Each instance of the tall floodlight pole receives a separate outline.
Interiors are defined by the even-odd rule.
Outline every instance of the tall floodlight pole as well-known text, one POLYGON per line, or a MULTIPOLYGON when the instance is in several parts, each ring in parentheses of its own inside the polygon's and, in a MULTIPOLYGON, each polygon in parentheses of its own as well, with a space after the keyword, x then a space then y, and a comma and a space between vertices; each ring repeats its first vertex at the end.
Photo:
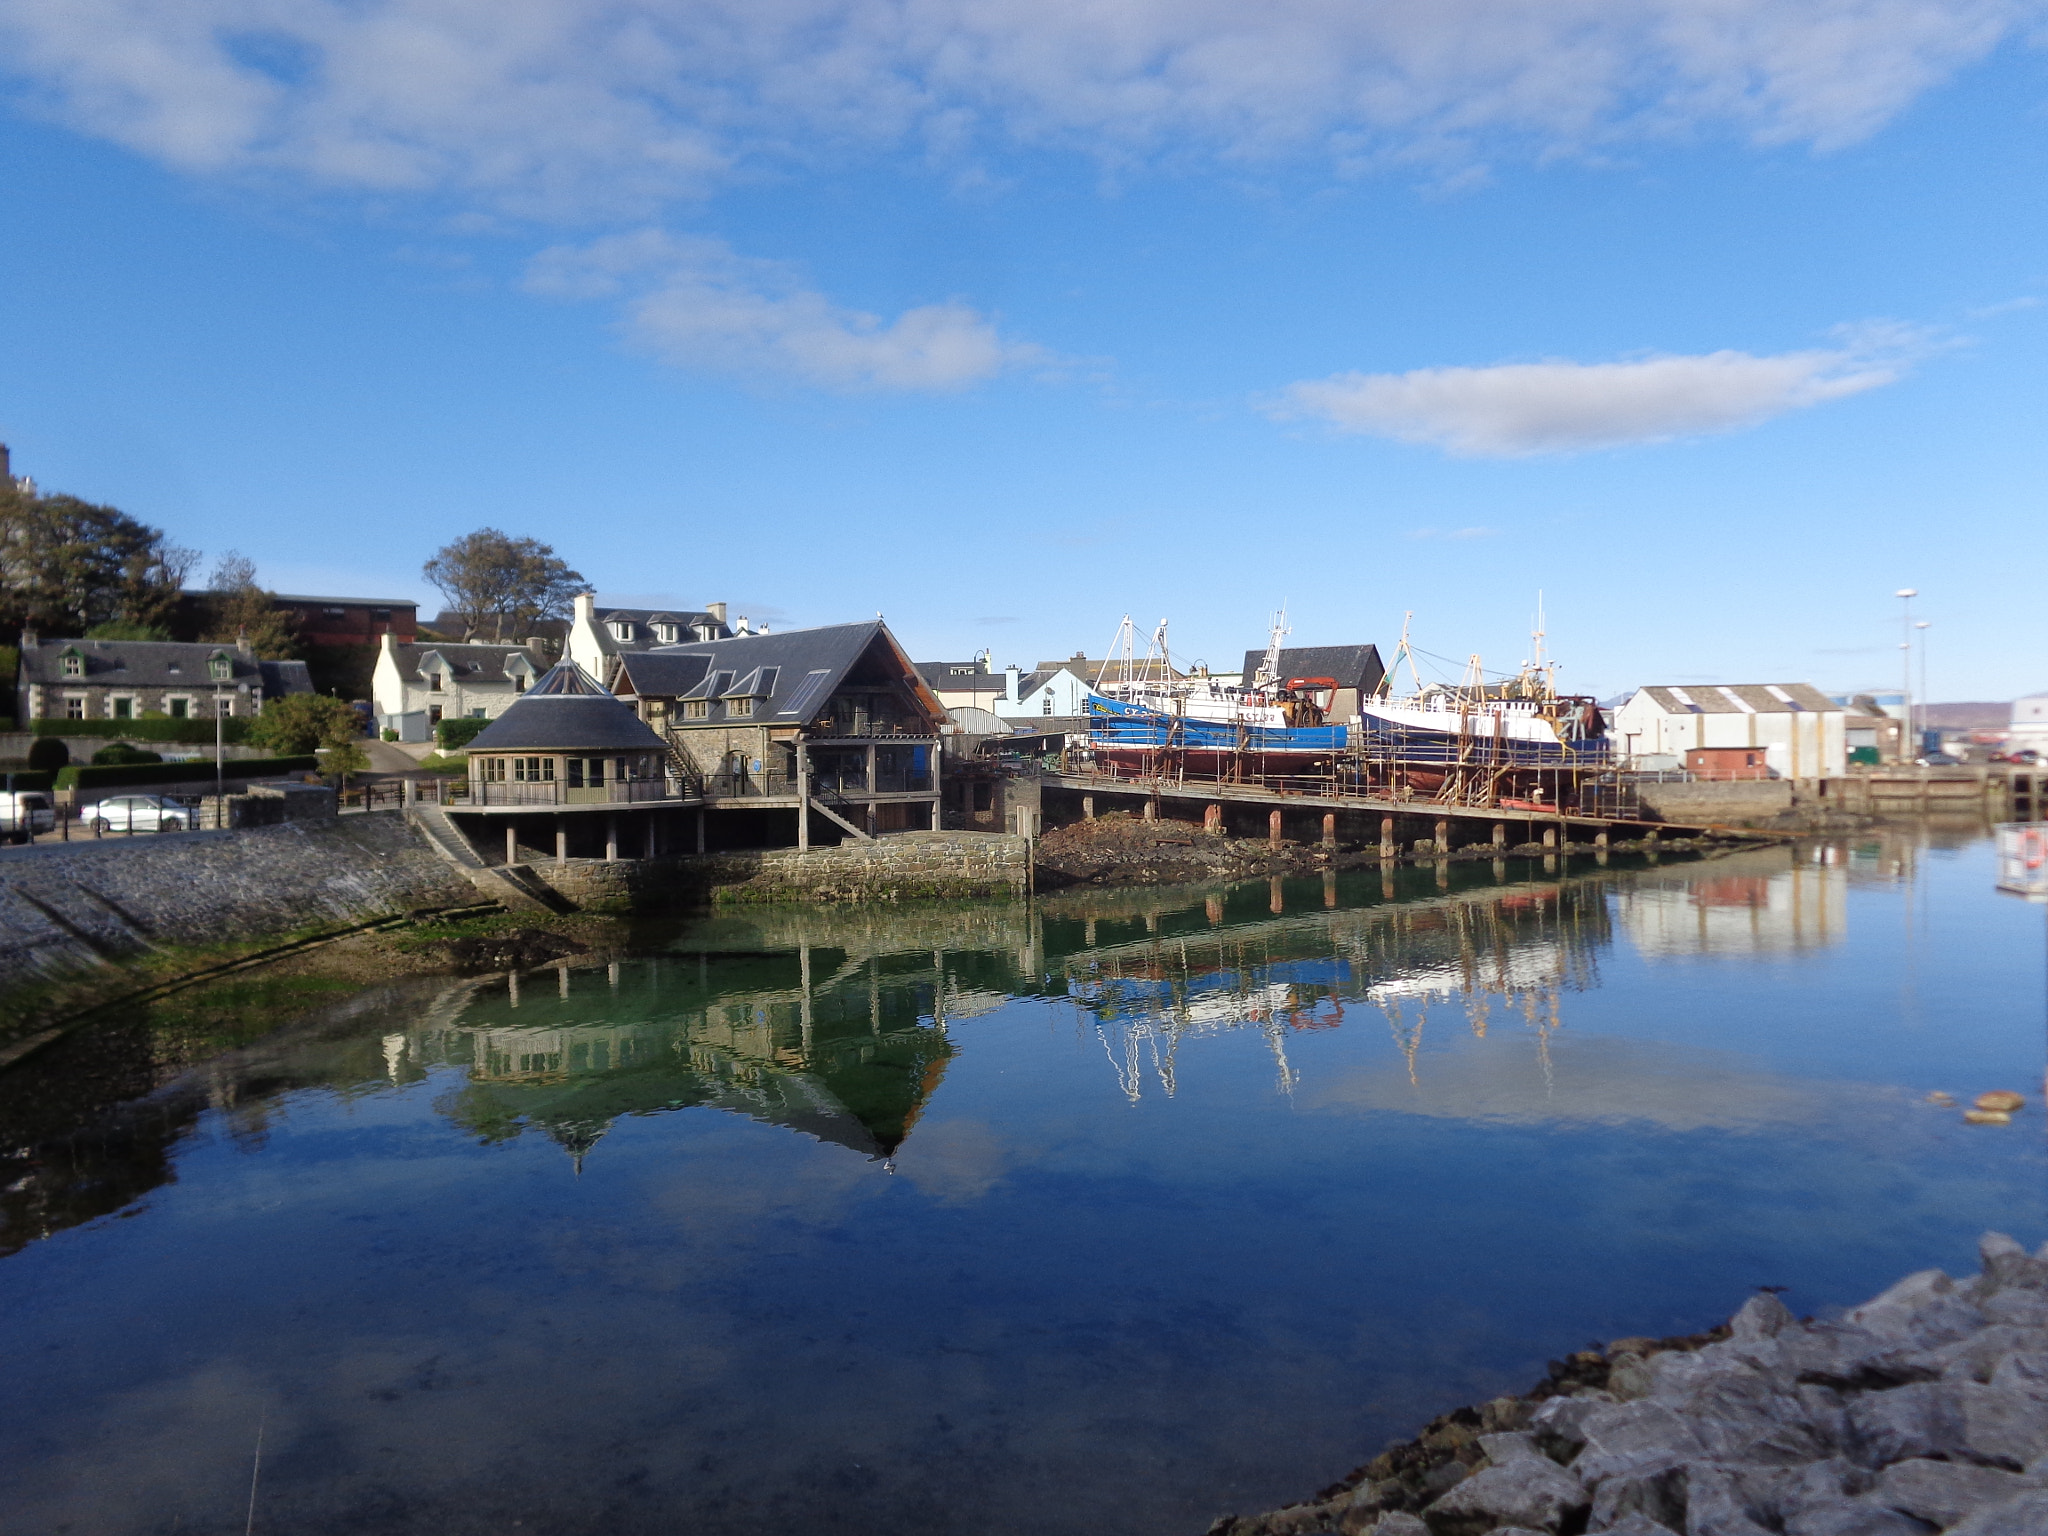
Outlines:
POLYGON ((1915 621, 1914 627, 1918 635, 1919 647, 1919 693, 1921 717, 1922 739, 1929 728, 1925 725, 1927 709, 1932 701, 1928 681, 1928 632, 1932 621, 1915 621))
POLYGON ((1917 753, 1909 750, 1912 731, 1912 683, 1911 674, 1912 634, 1909 602, 1917 595, 1917 589, 1906 588, 1897 590, 1895 594, 1902 602, 1902 639, 1900 644, 1902 671, 1902 691, 1901 708, 1902 732, 1900 762, 1910 762, 1917 753))

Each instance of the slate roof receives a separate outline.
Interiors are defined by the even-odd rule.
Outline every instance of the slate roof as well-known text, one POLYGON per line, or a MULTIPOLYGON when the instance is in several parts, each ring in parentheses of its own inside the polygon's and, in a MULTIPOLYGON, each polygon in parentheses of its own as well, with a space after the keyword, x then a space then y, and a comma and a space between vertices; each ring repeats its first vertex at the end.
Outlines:
POLYGON ((203 690, 214 686, 207 664, 214 656, 224 656, 232 662, 228 686, 245 683, 260 687, 266 696, 312 692, 308 667, 304 661, 261 661, 238 650, 233 643, 210 643, 45 639, 21 651, 23 682, 51 686, 129 687, 203 690), (62 671, 62 656, 74 647, 85 657, 85 676, 68 678, 62 671))
MULTIPOLYGON (((1120 682, 1149 675, 1158 676, 1158 664, 1156 657, 1149 665, 1141 658, 1134 658, 1127 668, 1122 660, 1087 659, 1084 655, 1071 658, 1038 662, 1033 673, 1049 673, 1060 670, 1071 671, 1092 687, 1099 676, 1110 682, 1120 682)), ((1186 674, 1168 667, 1168 675, 1177 680, 1186 674)))
POLYGON ((756 697, 750 724, 808 725, 876 641, 880 639, 905 680, 924 694, 936 720, 946 714, 880 620, 665 647, 622 654, 615 686, 623 696, 674 699, 756 697))
MULTIPOLYGON (((1296 677, 1333 677, 1340 688, 1351 688, 1368 695, 1376 690, 1384 674, 1384 667, 1375 644, 1283 648, 1279 654, 1279 682, 1296 677)), ((1244 685, 1249 687, 1264 662, 1265 649, 1246 651, 1243 666, 1244 685)))
POLYGON ((939 689, 986 691, 985 685, 992 685, 999 689, 1003 686, 1004 673, 991 671, 986 663, 978 659, 965 661, 915 662, 914 667, 930 688, 939 689))
POLYGON ((572 662, 564 661, 556 665, 469 743, 469 751, 666 751, 666 743, 621 700, 601 688, 572 662))
POLYGON ((1791 683, 1770 685, 1720 685, 1692 684, 1681 687, 1652 686, 1642 689, 1665 713, 1676 715, 1701 714, 1769 714, 1799 712, 1838 713, 1845 708, 1808 683, 1791 683))
POLYGON ((521 657, 529 664, 533 677, 545 673, 553 663, 548 656, 516 645, 504 644, 419 642, 415 643, 394 643, 391 649, 399 675, 404 681, 418 683, 424 681, 420 664, 429 655, 439 656, 449 665, 451 678, 466 685, 508 684, 511 680, 504 667, 515 657, 521 657))
POLYGON ((645 651, 662 645, 651 627, 658 622, 680 625, 683 636, 689 636, 697 624, 712 624, 722 636, 730 636, 732 631, 708 612, 683 609, 651 609, 597 608, 593 614, 596 637, 602 650, 608 654, 629 654, 645 651), (633 626, 633 638, 621 642, 609 628, 614 621, 623 621, 633 626))

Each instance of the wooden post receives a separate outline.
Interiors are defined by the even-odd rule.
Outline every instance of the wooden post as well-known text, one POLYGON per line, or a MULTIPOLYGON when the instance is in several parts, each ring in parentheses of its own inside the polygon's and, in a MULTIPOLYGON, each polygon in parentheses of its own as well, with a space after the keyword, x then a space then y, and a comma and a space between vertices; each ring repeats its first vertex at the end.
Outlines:
POLYGON ((606 849, 605 856, 606 862, 617 862, 619 846, 617 817, 615 812, 606 817, 606 849))
POLYGON ((1210 804, 1204 810, 1204 832, 1208 835, 1223 835, 1223 808, 1221 804, 1210 804))
POLYGON ((1338 895, 1337 876, 1335 871, 1326 869, 1323 874, 1323 903, 1326 908, 1335 908, 1338 904, 1338 895))
POLYGON ((1205 917, 1208 923, 1213 926, 1221 923, 1224 916, 1224 904, 1221 896, 1211 895, 1206 898, 1204 903, 1205 917))
POLYGON ((799 850, 807 850, 810 845, 808 814, 809 810, 807 746, 800 737, 796 746, 795 764, 796 784, 798 798, 797 819, 797 846, 799 850))
POLYGON ((509 867, 518 863, 518 853, 517 832, 515 824, 508 820, 505 829, 505 862, 509 867))
POLYGON ((1283 880, 1276 876, 1269 879, 1269 910, 1276 914, 1284 912, 1283 880))
POLYGON ((1382 818, 1380 836, 1380 858, 1391 859, 1395 852, 1395 818, 1387 816, 1382 818))
POLYGON ((1336 824, 1336 813, 1327 811, 1322 819, 1322 829, 1321 846, 1326 850, 1333 850, 1337 847, 1336 824))
POLYGON ((1268 831, 1269 845, 1276 848, 1282 843, 1282 812, 1276 808, 1269 813, 1269 826, 1268 831))

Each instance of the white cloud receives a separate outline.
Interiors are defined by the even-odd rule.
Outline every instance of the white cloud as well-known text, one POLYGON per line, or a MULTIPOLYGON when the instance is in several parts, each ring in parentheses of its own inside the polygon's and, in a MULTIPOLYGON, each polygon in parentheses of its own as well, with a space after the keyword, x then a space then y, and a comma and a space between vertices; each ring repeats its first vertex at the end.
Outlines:
POLYGON ((188 170, 278 172, 334 187, 447 192, 527 213, 651 207, 704 189, 739 166, 906 144, 954 160, 1005 142, 1061 145, 1124 161, 1165 153, 1237 157, 1306 152, 1356 164, 1392 155, 1554 150, 1704 130, 1827 147, 1855 140, 2040 17, 2044 0, 1437 0, 1425 6, 1341 0, 727 0, 0 0, 0 64, 43 112, 188 170))
POLYGON ((1038 348, 1004 339, 991 321, 967 306, 952 302, 909 308, 890 322, 870 313, 842 309, 808 287, 784 264, 739 256, 720 242, 646 231, 544 250, 529 266, 527 287, 560 298, 623 298, 626 332, 635 344, 678 366, 792 378, 836 389, 954 390, 1046 356, 1038 348))
POLYGON ((1346 373, 1290 386, 1275 413, 1319 417, 1341 430, 1439 447, 1461 456, 1517 456, 1596 449, 1727 431, 1894 382, 1905 373, 1912 352, 1926 343, 1906 328, 1886 326, 1857 331, 1843 347, 1761 356, 1732 350, 1594 364, 1563 361, 1423 369, 1399 374, 1346 373))

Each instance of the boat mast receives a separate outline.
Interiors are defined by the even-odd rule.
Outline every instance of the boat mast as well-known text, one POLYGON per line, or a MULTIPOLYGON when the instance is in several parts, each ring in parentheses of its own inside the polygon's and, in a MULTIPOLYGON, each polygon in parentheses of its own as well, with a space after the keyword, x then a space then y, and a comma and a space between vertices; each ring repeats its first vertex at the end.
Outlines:
POLYGON ((1282 607, 1272 616, 1269 634, 1269 644, 1262 663, 1254 677, 1255 686, 1263 688, 1273 686, 1278 680, 1282 639, 1292 631, 1286 623, 1286 609, 1284 601, 1282 607))

